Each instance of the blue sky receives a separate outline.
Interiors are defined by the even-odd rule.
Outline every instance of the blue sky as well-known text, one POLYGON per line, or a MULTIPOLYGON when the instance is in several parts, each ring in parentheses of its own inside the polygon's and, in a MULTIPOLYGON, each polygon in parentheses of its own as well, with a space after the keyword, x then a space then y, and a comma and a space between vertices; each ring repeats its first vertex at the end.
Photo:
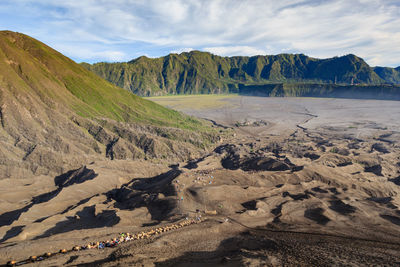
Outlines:
POLYGON ((400 0, 226 0, 65 0, 61 1, 47 0, 0 0, 0 29, 22 32, 40 40, 78 62, 119 61, 127 61, 142 55, 153 57, 163 56, 171 52, 178 53, 195 49, 224 56, 290 53, 302 53, 314 57, 324 58, 352 53, 362 57, 372 66, 400 66, 400 0))

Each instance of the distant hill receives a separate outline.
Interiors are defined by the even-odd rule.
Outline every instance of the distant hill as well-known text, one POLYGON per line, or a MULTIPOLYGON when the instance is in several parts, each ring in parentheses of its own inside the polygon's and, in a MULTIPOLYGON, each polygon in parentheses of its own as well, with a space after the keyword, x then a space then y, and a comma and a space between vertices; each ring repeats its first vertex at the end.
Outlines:
POLYGON ((97 158, 124 159, 145 158, 184 159, 189 158, 202 151, 205 146, 217 139, 211 129, 202 122, 139 97, 126 90, 116 87, 48 46, 26 35, 8 31, 0 31, 0 178, 6 177, 61 173, 72 168, 79 167, 86 162, 97 158))
POLYGON ((393 84, 400 84, 400 67, 396 68, 382 67, 374 67, 373 70, 377 73, 379 77, 385 81, 385 82, 393 84))
POLYGON ((306 83, 279 83, 275 84, 251 85, 239 85, 239 93, 243 95, 270 96, 268 97, 314 97, 337 98, 360 99, 392 100, 400 100, 400 85, 346 85, 328 84, 306 83))
POLYGON ((262 56, 244 57, 240 56, 230 57, 217 56, 206 52, 194 51, 180 54, 170 54, 164 57, 154 58, 141 57, 125 63, 100 63, 92 64, 82 63, 83 66, 116 85, 142 96, 173 94, 219 93, 238 92, 240 85, 256 85, 274 83, 284 83, 363 84, 376 85, 388 83, 395 84, 400 82, 398 70, 391 68, 372 68, 362 59, 352 54, 344 56, 325 59, 318 59, 309 57, 302 54, 282 54, 271 56, 262 56))

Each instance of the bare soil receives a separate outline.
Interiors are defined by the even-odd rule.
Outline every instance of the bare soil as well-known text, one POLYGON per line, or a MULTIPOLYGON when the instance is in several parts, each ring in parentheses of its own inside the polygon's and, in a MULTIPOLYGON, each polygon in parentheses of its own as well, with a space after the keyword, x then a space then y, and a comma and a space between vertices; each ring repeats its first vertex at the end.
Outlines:
MULTIPOLYGON (((204 222, 168 232, 153 238, 125 243, 115 248, 99 250, 95 249, 69 253, 31 264, 37 266, 72 265, 115 266, 119 265, 144 266, 360 266, 380 265, 400 266, 400 104, 394 101, 294 98, 229 97, 213 107, 189 109, 184 105, 181 111, 207 119, 231 129, 232 136, 218 144, 214 149, 189 161, 172 164, 143 160, 97 159, 79 168, 74 168, 56 176, 38 176, 16 179, 9 178, 0 180, 0 265, 12 259, 19 261, 29 257, 95 241, 106 240, 122 232, 134 233, 168 224, 189 217, 203 216, 204 222)), ((179 110, 179 101, 175 101, 175 108, 179 110)))

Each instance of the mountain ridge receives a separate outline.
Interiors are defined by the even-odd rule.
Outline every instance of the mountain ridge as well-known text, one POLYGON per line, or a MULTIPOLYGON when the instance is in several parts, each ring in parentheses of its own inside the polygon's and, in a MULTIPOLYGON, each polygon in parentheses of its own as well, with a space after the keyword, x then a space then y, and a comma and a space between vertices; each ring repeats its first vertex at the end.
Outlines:
POLYGON ((218 139, 210 126, 206 123, 137 96, 128 91, 113 85, 41 42, 24 34, 7 31, 0 31, 0 174, 0 178, 18 176, 57 175, 67 170, 80 167, 96 159, 154 159, 183 160, 199 154, 210 144, 218 139))
POLYGON ((200 51, 192 51, 179 54, 172 53, 166 56, 157 58, 139 57, 128 62, 114 63, 107 63, 103 62, 92 64, 80 63, 86 68, 116 85, 131 91, 136 94, 143 96, 174 94, 223 93, 238 92, 239 84, 250 85, 276 83, 309 83, 332 84, 360 84, 377 85, 389 83, 394 84, 400 83, 400 76, 397 69, 391 68, 370 67, 363 59, 351 54, 343 56, 324 59, 319 59, 300 54, 284 54, 261 56, 243 56, 223 57, 200 51))

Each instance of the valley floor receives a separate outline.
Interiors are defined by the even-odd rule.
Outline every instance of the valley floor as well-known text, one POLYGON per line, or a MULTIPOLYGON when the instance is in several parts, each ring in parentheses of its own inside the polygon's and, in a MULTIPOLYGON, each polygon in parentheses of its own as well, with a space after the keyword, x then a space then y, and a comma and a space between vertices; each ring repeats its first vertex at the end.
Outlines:
MULTIPOLYGON (((294 98, 270 98, 231 96, 221 96, 215 101, 206 100, 208 105, 189 106, 178 96, 173 101, 174 108, 189 114, 213 121, 215 125, 231 128, 232 135, 202 157, 172 165, 147 161, 97 160, 86 166, 58 177, 36 177, 32 179, 5 179, 0 181, 0 265, 12 259, 19 261, 31 256, 111 238, 122 232, 136 233, 202 215, 203 222, 141 240, 124 243, 115 248, 87 250, 60 255, 32 264, 36 266, 77 265, 200 266, 208 265, 235 266, 340 266, 381 265, 400 266, 400 106, 398 101, 294 98)), ((156 98, 157 102, 163 104, 163 98, 156 98)))

